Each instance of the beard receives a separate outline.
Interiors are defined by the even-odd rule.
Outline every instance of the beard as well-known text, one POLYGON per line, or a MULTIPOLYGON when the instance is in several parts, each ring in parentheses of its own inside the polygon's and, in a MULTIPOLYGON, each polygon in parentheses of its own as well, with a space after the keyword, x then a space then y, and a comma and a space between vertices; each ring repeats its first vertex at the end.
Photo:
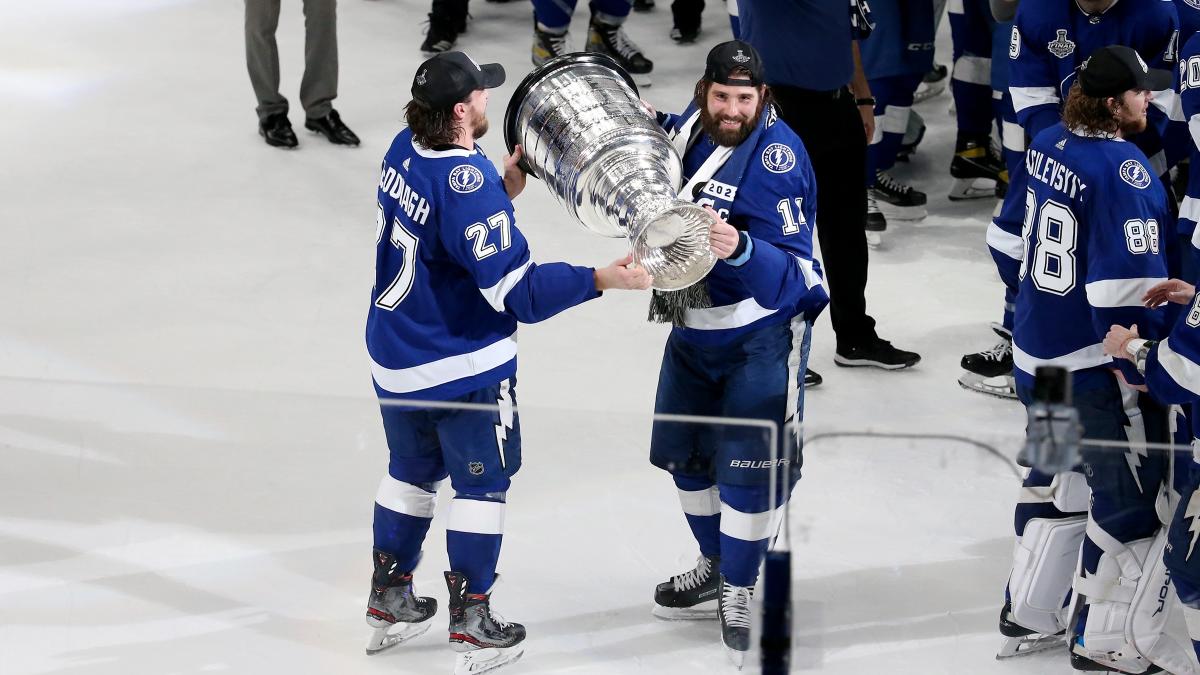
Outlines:
POLYGON ((1140 116, 1132 119, 1127 119, 1119 121, 1119 127, 1122 135, 1128 137, 1143 132, 1147 129, 1148 123, 1147 117, 1144 114, 1140 116))
POLYGON ((482 138, 487 132, 489 128, 489 123, 486 115, 482 114, 472 114, 472 135, 475 140, 482 138))
POLYGON ((757 125, 761 114, 761 107, 755 114, 753 118, 747 119, 743 117, 732 118, 723 116, 719 117, 712 116, 706 107, 702 107, 700 113, 700 120, 703 130, 713 141, 722 146, 729 147, 737 146, 746 139, 757 125), (725 128, 720 125, 724 121, 736 121, 740 125, 735 129, 725 128))

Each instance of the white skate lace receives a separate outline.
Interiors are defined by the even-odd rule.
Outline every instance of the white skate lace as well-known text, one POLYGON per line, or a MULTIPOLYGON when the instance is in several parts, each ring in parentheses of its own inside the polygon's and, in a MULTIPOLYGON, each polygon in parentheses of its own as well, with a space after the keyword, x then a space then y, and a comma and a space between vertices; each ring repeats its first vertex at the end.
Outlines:
POLYGON ((676 592, 687 590, 698 587, 708 581, 711 571, 711 563, 707 557, 699 556, 696 568, 671 578, 676 592))
POLYGON ((912 187, 902 183, 895 179, 888 173, 880 170, 876 175, 876 182, 877 186, 894 193, 899 194, 908 194, 914 191, 912 187))
POLYGON ((1003 340, 991 348, 979 353, 979 356, 990 361, 1000 362, 1011 353, 1011 341, 1003 340))
POLYGON ((617 52, 627 60, 633 60, 634 57, 642 55, 639 47, 628 38, 622 27, 616 27, 611 33, 612 43, 617 52))
POLYGON ((723 620, 726 626, 748 628, 750 624, 750 613, 749 602, 753 594, 753 589, 749 587, 738 587, 725 583, 722 590, 722 608, 723 620))

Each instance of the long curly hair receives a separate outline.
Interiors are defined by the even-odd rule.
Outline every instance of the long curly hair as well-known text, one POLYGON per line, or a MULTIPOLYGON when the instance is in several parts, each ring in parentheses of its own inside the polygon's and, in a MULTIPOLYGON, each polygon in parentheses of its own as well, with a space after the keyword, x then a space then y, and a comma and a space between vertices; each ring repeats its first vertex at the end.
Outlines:
MULTIPOLYGON (((1120 122, 1117 116, 1107 103, 1107 97, 1103 98, 1092 97, 1083 93, 1080 85, 1078 81, 1072 84, 1063 108, 1062 118, 1068 129, 1082 129, 1089 132, 1115 135, 1120 127, 1120 122)), ((1123 105, 1118 97, 1117 101, 1118 111, 1123 105)))
POLYGON ((406 123, 412 131, 415 140, 425 148, 432 148, 453 143, 458 136, 461 124, 455 121, 453 111, 453 106, 441 109, 434 109, 414 99, 407 104, 404 111, 406 123))

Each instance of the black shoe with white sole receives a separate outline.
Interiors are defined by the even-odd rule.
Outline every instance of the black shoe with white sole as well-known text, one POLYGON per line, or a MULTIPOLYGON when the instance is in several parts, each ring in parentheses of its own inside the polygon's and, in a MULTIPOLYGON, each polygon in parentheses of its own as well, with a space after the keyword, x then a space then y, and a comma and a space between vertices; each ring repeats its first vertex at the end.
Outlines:
POLYGON ((877 338, 872 342, 862 346, 846 347, 838 347, 834 358, 836 365, 844 367, 875 367, 888 370, 896 370, 911 367, 920 361, 920 355, 895 348, 890 342, 877 338))

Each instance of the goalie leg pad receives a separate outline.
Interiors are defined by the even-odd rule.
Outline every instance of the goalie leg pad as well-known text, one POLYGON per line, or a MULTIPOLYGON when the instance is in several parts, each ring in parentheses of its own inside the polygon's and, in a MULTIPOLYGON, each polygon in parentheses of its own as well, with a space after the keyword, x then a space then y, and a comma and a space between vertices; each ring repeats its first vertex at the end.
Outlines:
POLYGON ((1056 634, 1065 627, 1063 605, 1069 593, 1087 520, 1083 515, 1058 519, 1035 518, 1028 521, 1014 549, 1014 561, 1008 587, 1013 622, 1031 630, 1048 635, 1056 634))

